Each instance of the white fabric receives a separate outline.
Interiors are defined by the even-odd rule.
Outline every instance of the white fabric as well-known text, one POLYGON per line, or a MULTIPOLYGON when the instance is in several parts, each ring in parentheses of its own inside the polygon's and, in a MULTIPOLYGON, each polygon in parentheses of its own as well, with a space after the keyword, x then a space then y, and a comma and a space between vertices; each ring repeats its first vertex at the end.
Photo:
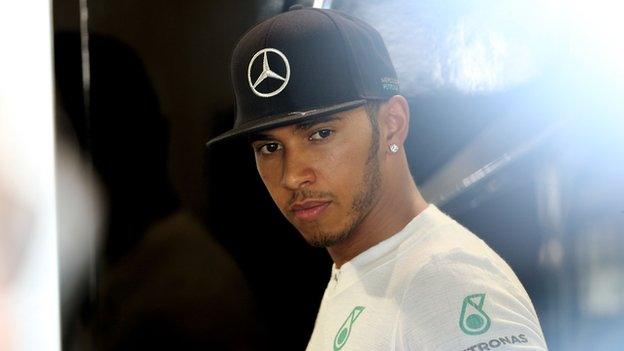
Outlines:
POLYGON ((325 291, 307 351, 350 350, 419 350, 479 351, 490 350, 546 350, 546 345, 536 313, 524 288, 508 265, 480 239, 438 209, 430 204, 424 211, 407 224, 405 228, 388 239, 363 252, 340 268, 332 267, 332 276, 325 291))

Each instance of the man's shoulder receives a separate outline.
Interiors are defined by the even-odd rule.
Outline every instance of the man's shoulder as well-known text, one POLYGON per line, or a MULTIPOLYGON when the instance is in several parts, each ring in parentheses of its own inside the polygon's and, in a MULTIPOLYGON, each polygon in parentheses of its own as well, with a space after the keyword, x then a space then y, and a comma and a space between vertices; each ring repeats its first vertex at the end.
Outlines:
POLYGON ((403 256, 401 265, 412 268, 404 276, 399 318, 401 342, 433 349, 470 349, 472 341, 476 344, 492 342, 492 347, 503 343, 527 347, 534 345, 537 350, 546 349, 538 319, 530 299, 522 285, 506 262, 484 242, 462 226, 449 219, 423 240, 406 250, 403 256))
POLYGON ((444 214, 438 220, 436 225, 427 232, 414 235, 403 243, 400 256, 401 266, 408 268, 404 279, 415 279, 414 277, 430 275, 432 270, 436 272, 435 276, 447 277, 458 283, 465 281, 472 281, 476 279, 489 279, 514 285, 521 285, 512 269, 489 245, 468 229, 444 214))
POLYGON ((403 285, 403 291, 400 303, 405 307, 416 305, 430 304, 434 305, 442 299, 446 299, 449 303, 453 300, 462 299, 466 296, 475 294, 496 295, 507 300, 511 300, 523 306, 529 312, 534 313, 531 301, 523 286, 511 269, 498 255, 483 255, 459 248, 450 251, 430 256, 427 262, 406 276, 403 285))

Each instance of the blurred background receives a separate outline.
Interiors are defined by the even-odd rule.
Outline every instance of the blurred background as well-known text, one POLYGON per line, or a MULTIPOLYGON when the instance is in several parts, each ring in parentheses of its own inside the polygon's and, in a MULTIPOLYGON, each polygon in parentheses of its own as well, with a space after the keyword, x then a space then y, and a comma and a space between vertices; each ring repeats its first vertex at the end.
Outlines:
MULTIPOLYGON (((406 147, 412 172, 424 196, 476 233, 508 262, 523 283, 536 308, 550 350, 621 350, 624 343, 624 46, 621 16, 623 5, 609 0, 438 1, 428 0, 343 1, 232 0, 228 1, 52 0, 49 44, 22 57, 48 59, 51 93, 26 95, 48 101, 49 116, 54 108, 54 135, 29 135, 34 126, 0 103, 0 267, 0 350, 3 340, 26 338, 28 322, 36 322, 37 303, 11 314, 23 294, 46 290, 28 301, 58 301, 58 326, 52 312, 44 329, 61 337, 41 338, 63 350, 141 350, 145 349, 220 350, 305 350, 330 272, 331 261, 324 249, 311 249, 281 215, 262 186, 249 147, 231 144, 207 150, 203 143, 232 126, 235 110, 228 63, 237 38, 254 24, 298 4, 342 10, 367 21, 381 32, 398 72, 402 91, 411 105, 411 129, 406 147), (48 168, 34 148, 33 139, 49 143, 35 146, 50 153, 48 168), (47 273, 30 268, 35 261, 48 269, 47 273), (1 327, 18 319, 22 329, 1 327), (54 173, 49 179, 28 177, 54 173)), ((33 28, 21 22, 4 28, 1 39, 21 43, 11 31, 33 28)), ((2 62, 0 84, 18 62, 2 62)), ((24 58, 23 67, 48 67, 24 58)), ((15 350, 42 349, 17 342, 15 350)), ((32 22, 45 23, 46 8, 32 22)), ((13 86, 3 86, 0 97, 9 96, 13 86)), ((39 99, 23 106, 37 107, 39 99)), ((40 71, 24 70, 34 76, 40 71)))

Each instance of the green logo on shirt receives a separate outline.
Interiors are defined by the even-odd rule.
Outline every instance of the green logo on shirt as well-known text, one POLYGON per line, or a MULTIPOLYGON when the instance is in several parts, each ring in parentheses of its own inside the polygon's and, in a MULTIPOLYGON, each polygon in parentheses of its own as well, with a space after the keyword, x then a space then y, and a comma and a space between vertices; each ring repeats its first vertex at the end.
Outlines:
POLYGON ((350 334, 351 328, 354 323, 360 314, 361 314, 365 307, 361 306, 356 306, 351 312, 345 321, 340 328, 334 339, 334 346, 333 344, 334 351, 340 350, 346 343, 350 334))
POLYGON ((464 298, 459 321, 459 326, 463 332, 469 335, 479 335, 485 333, 490 328, 491 322, 490 317, 482 310, 485 299, 485 293, 476 294, 470 295, 464 298))

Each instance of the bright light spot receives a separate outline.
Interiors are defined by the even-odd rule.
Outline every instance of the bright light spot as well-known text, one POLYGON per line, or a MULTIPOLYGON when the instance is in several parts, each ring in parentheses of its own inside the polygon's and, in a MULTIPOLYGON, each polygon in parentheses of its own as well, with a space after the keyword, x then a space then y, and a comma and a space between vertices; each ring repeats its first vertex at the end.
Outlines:
POLYGON ((469 1, 451 0, 442 1, 436 0, 413 1, 403 0, 388 0, 381 2, 364 2, 348 1, 340 2, 338 8, 360 17, 372 25, 382 34, 397 70, 403 92, 409 95, 418 95, 439 90, 455 90, 468 94, 501 91, 531 80, 562 67, 575 72, 604 73, 607 77, 624 76, 624 41, 620 37, 624 30, 624 22, 620 18, 624 8, 621 2, 613 0, 600 0, 592 2, 581 0, 566 1, 560 0, 524 0, 520 1, 482 0, 469 1))
MULTIPOLYGON (((4 183, 4 190, 10 192, 13 202, 23 206, 20 210, 30 216, 28 229, 17 233, 26 243, 18 264, 7 260, 0 252, 0 264, 12 264, 11 276, 8 280, 0 281, 0 298, 9 311, 0 311, 9 314, 1 317, 11 325, 10 346, 0 346, 4 350, 60 350, 60 344, 55 206, 54 177, 54 144, 53 131, 51 17, 50 0, 30 1, 0 1, 0 42, 2 46, 0 61, 0 181, 4 183)), ((6 250, 16 249, 11 243, 0 241, 0 248, 6 250)), ((0 222, 9 217, 10 213, 0 212, 0 222)))
POLYGON ((505 34, 500 31, 484 28, 473 18, 464 18, 457 23, 447 37, 446 42, 449 49, 445 62, 447 74, 446 83, 465 93, 493 91, 528 80, 535 74, 536 68, 531 49, 526 43, 512 42, 505 34))
POLYGON ((608 0, 586 1, 575 0, 565 4, 569 7, 569 21, 571 53, 590 68, 596 69, 606 72, 610 75, 614 74, 621 78, 624 74, 624 41, 622 37, 624 30, 624 23, 621 18, 624 8, 621 1, 608 0))
POLYGON ((323 8, 323 3, 326 1, 322 0, 314 0, 313 5, 314 8, 323 8))

